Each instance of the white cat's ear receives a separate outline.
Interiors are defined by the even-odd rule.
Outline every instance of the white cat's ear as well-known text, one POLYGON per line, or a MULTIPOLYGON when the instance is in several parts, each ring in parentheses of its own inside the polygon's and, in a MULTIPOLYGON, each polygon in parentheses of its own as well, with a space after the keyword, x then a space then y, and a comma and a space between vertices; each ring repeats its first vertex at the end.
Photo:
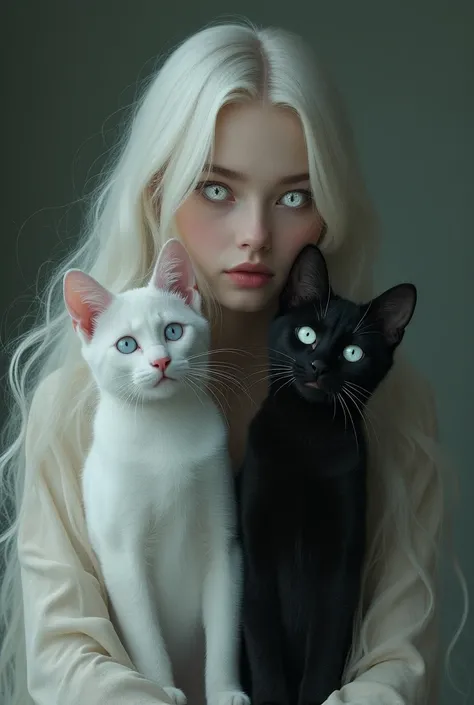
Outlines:
POLYGON ((201 313, 201 298, 197 288, 197 283, 192 263, 188 254, 185 248, 179 240, 175 239, 170 239, 162 247, 149 282, 148 286, 161 290, 167 291, 179 294, 191 308, 201 313))
POLYGON ((94 325, 97 317, 109 307, 114 297, 110 292, 97 282, 94 278, 78 269, 71 269, 66 272, 63 281, 63 294, 67 310, 72 319, 74 328, 85 336, 87 340, 91 340, 94 330, 94 325))

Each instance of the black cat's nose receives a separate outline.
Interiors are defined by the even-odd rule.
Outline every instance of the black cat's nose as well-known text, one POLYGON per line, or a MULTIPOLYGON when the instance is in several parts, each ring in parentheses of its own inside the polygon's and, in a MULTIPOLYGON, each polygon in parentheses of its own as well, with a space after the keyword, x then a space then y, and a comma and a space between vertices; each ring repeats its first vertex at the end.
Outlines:
POLYGON ((327 364, 320 360, 316 360, 311 361, 311 365, 312 369, 316 376, 320 376, 324 374, 328 371, 328 369, 327 364))

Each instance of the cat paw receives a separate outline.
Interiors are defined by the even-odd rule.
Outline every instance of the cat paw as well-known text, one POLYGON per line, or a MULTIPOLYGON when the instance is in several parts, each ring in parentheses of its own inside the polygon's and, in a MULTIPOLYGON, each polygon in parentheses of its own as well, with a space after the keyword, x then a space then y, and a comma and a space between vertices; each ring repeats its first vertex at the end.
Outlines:
POLYGON ((215 693, 209 698, 207 705, 250 705, 250 699, 243 691, 235 690, 224 690, 215 693))
POLYGON ((167 686, 162 688, 163 689, 175 705, 186 705, 187 699, 182 690, 175 687, 167 686))

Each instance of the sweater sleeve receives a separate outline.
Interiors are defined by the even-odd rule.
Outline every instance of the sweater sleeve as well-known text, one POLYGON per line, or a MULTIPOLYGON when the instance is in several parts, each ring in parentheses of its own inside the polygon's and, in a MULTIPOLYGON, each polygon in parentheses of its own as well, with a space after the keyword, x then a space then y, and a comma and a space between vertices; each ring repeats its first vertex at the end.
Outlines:
POLYGON ((61 442, 55 441, 42 453, 40 459, 31 457, 32 440, 40 430, 37 423, 53 405, 48 384, 34 400, 27 434, 26 455, 27 472, 18 538, 18 550, 23 595, 28 689, 35 705, 156 705, 170 702, 162 689, 136 672, 109 618, 105 589, 94 567, 94 558, 85 536, 80 496, 73 478, 72 468, 66 465, 67 453, 61 451, 61 442))

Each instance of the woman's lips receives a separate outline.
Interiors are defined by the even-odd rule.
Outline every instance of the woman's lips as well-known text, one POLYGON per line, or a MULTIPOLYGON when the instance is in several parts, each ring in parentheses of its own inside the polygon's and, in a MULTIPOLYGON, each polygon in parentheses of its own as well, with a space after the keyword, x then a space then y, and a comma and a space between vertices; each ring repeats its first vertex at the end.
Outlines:
POLYGON ((264 265, 260 264, 256 264, 246 263, 225 271, 226 274, 238 288, 243 288, 252 289, 261 288, 265 286, 270 282, 274 275, 270 269, 264 265))

